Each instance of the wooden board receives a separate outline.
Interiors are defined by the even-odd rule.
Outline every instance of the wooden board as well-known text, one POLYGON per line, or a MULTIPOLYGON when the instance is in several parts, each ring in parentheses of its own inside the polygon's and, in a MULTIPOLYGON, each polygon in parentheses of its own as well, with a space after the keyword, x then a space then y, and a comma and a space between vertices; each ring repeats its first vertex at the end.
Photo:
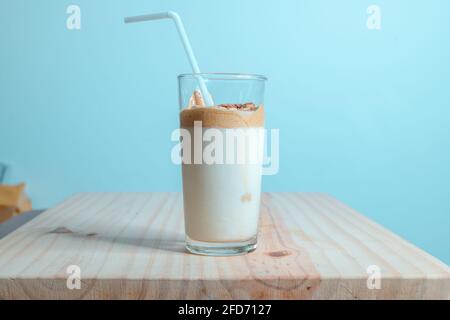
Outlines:
POLYGON ((83 299, 250 299, 366 299, 383 298, 450 299, 450 270, 448 266, 358 213, 328 195, 312 193, 271 193, 263 195, 261 224, 258 249, 251 254, 235 257, 207 257, 188 254, 184 248, 184 232, 181 195, 174 193, 88 193, 76 195, 24 225, 0 241, 0 299, 30 298, 83 299), (67 286, 67 268, 72 265, 80 266, 81 288, 69 290, 67 286), (378 270, 381 276, 380 289, 376 289, 377 282, 372 280, 378 270))

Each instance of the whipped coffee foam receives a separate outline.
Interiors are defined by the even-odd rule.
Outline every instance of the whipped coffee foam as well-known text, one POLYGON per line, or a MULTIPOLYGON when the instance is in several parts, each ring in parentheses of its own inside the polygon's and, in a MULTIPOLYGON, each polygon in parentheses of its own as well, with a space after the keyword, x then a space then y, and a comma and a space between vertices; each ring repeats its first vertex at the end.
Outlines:
POLYGON ((250 107, 230 107, 233 106, 244 106, 249 104, 228 104, 226 105, 222 105, 211 107, 195 107, 182 110, 180 114, 180 126, 185 128, 192 127, 195 121, 201 121, 203 126, 203 127, 220 128, 260 127, 264 127, 264 109, 262 105, 258 107, 254 106, 254 109, 250 107))

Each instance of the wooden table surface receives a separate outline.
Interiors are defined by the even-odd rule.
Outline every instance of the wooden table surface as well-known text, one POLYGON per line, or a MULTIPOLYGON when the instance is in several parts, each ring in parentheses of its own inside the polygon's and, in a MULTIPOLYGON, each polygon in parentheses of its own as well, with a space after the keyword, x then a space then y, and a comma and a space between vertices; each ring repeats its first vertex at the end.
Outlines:
POLYGON ((82 299, 227 299, 231 298, 248 299, 364 299, 385 298, 450 299, 450 270, 447 265, 370 220, 328 195, 315 193, 269 193, 263 195, 261 224, 258 249, 249 255, 233 257, 205 257, 187 253, 184 248, 184 230, 181 195, 176 193, 87 193, 75 195, 54 208, 48 210, 0 240, 0 299, 31 298, 82 299), (76 288, 77 266, 80 272, 80 289, 76 288))

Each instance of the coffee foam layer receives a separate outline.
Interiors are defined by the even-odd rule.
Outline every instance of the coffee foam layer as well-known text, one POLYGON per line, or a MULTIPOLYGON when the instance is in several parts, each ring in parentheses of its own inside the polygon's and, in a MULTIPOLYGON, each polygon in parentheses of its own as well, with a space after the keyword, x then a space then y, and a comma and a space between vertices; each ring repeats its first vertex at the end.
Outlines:
POLYGON ((221 107, 198 107, 182 110, 180 114, 180 127, 194 127, 194 121, 201 121, 203 127, 226 128, 258 127, 264 127, 264 109, 262 105, 252 111, 244 111, 237 109, 228 109, 221 107))

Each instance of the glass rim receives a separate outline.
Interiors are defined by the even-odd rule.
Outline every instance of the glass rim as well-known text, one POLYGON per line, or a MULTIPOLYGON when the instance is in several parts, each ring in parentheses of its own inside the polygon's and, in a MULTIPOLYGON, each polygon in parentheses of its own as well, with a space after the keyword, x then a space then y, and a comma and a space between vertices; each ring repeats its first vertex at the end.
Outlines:
POLYGON ((183 74, 178 75, 179 80, 180 79, 185 78, 193 78, 199 76, 200 76, 209 80, 253 80, 266 81, 268 80, 266 76, 258 74, 242 73, 185 73, 183 74))

